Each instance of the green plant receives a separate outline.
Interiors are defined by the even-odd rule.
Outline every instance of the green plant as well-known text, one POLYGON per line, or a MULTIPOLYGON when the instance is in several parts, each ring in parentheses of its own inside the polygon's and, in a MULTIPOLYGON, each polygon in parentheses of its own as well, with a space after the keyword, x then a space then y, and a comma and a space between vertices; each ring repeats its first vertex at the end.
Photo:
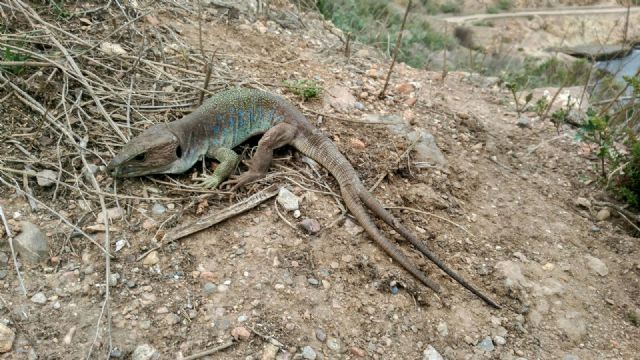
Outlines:
POLYGON ((322 88, 318 85, 316 81, 314 80, 301 79, 292 81, 288 80, 282 81, 287 90, 301 97, 303 101, 316 97, 322 92, 322 88))
POLYGON ((457 2, 452 1, 448 1, 440 5, 440 9, 442 13, 452 13, 457 14, 461 12, 462 10, 461 4, 457 2))
POLYGON ((597 145, 598 149, 596 154, 600 161, 600 170, 603 177, 606 178, 606 169, 605 167, 606 161, 612 157, 613 143, 613 138, 609 126, 609 115, 599 115, 596 111, 591 108, 589 108, 587 112, 587 118, 585 122, 579 130, 577 134, 578 137, 594 143, 597 145))
POLYGON ((570 110, 563 107, 557 110, 551 114, 551 120, 554 124, 556 128, 558 135, 560 134, 560 127, 567 122, 567 118, 570 110))
POLYGON ((629 310, 627 317, 632 324, 637 327, 640 327, 640 318, 637 312, 633 310, 629 310))
POLYGON ((493 5, 488 5, 486 9, 486 13, 491 14, 495 14, 499 13, 499 8, 497 6, 493 5))
MULTIPOLYGON (((0 59, 4 61, 16 62, 20 62, 24 61, 29 60, 29 56, 16 52, 12 51, 10 47, 5 47, 4 53, 0 53, 0 59)), ((21 65, 3 65, 5 66, 0 66, 0 70, 6 71, 18 76, 20 74, 25 70, 25 67, 21 65)))
POLYGON ((533 110, 541 119, 543 115, 544 115, 549 105, 549 103, 546 96, 541 96, 535 103, 533 110))
POLYGON ((67 10, 64 6, 65 1, 64 0, 56 1, 51 0, 50 3, 51 9, 53 13, 59 17, 67 19, 71 17, 72 13, 67 10))
POLYGON ((513 6, 512 0, 498 0, 497 6, 500 10, 505 11, 506 11, 510 10, 513 6))
POLYGON ((518 117, 520 117, 522 112, 527 106, 533 97, 533 93, 529 93, 525 96, 524 103, 520 106, 520 98, 517 93, 519 92, 521 88, 520 83, 518 79, 512 78, 508 78, 506 79, 502 79, 506 87, 511 93, 515 103, 515 109, 517 113, 518 117))

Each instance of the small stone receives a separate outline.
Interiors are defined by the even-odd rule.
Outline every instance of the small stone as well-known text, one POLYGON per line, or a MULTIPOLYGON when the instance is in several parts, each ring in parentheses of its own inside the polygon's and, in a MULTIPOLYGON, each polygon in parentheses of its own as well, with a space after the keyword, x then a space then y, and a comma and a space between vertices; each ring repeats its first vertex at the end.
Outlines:
POLYGON ((303 359, 310 360, 315 360, 317 357, 317 355, 315 351, 312 347, 308 346, 304 346, 306 347, 303 347, 301 355, 302 355, 303 359))
POLYGON ((216 289, 217 288, 215 284, 208 282, 203 285, 203 291, 208 294, 209 294, 213 293, 216 289))
POLYGON ((375 68, 371 68, 367 70, 366 73, 367 76, 376 79, 374 78, 378 78, 379 74, 378 75, 378 70, 375 68))
POLYGON ((17 251, 24 260, 36 263, 44 260, 48 258, 48 251, 49 253, 48 243, 44 233, 40 229, 38 226, 30 222, 20 221, 21 231, 14 239, 14 245, 17 251))
POLYGON ((494 343, 497 345, 501 346, 506 344, 506 339, 504 337, 500 336, 495 336, 493 339, 494 343))
POLYGON ((127 241, 123 239, 119 239, 121 240, 116 241, 116 245, 115 250, 117 252, 121 250, 127 243, 127 241))
POLYGON ((1 271, 0 269, 0 280, 2 280, 7 277, 8 271, 6 269, 2 269, 1 271))
POLYGON ((148 344, 144 344, 137 346, 133 353, 131 357, 132 360, 151 360, 158 356, 159 354, 155 348, 148 344))
POLYGON ((358 150, 364 150, 366 147, 365 143, 361 140, 357 138, 351 138, 350 141, 351 146, 355 149, 358 150))
MULTIPOLYGON (((122 208, 118 207, 113 207, 115 208, 110 208, 106 210, 106 218, 111 221, 123 218, 124 214, 124 210, 122 208)), ((104 222, 105 216, 105 211, 101 211, 96 217, 96 221, 101 223, 104 222)))
POLYGON ((397 85, 395 88, 396 92, 403 95, 407 95, 414 91, 415 89, 415 87, 410 83, 404 83, 397 85))
POLYGON ((166 208, 161 204, 159 203, 155 203, 152 207, 152 214, 158 216, 163 214, 166 212, 166 208))
POLYGON ((583 197, 579 197, 574 200, 574 204, 580 207, 588 209, 591 207, 591 204, 589 200, 583 197))
POLYGON ((47 303, 47 299, 44 293, 40 292, 37 293, 31 297, 31 301, 37 304, 41 304, 40 305, 47 303))
POLYGON ((572 354, 566 354, 563 358, 563 360, 579 360, 581 359, 577 356, 572 354))
POLYGON ((55 301, 52 305, 52 307, 55 311, 56 310, 60 309, 61 305, 59 301, 55 301))
POLYGON ((308 278, 307 280, 309 284, 315 286, 319 285, 319 281, 317 279, 313 278, 308 278))
POLYGON ((169 313, 164 317, 163 322, 165 325, 169 325, 169 326, 177 324, 180 322, 180 318, 178 315, 171 313, 169 313))
POLYGON ((117 358, 115 359, 122 358, 123 356, 123 351, 117 348, 113 348, 110 353, 109 356, 111 358, 117 358))
POLYGON ((601 260, 595 257, 586 254, 585 258, 587 261, 587 266, 596 273, 601 276, 606 276, 608 273, 608 269, 605 263, 601 260))
POLYGON ((491 337, 488 336, 486 337, 478 343, 477 347, 482 350, 487 352, 495 350, 494 349, 494 345, 492 340, 491 337))
POLYGON ((364 230, 362 227, 356 224, 352 221, 350 219, 346 219, 344 223, 344 227, 347 233, 352 236, 355 236, 363 232, 364 230))
POLYGON ((2 322, 0 322, 0 353, 5 353, 11 351, 12 346, 15 339, 15 332, 7 326, 2 322))
POLYGON ((42 187, 46 187, 50 186, 54 184, 57 178, 57 173, 51 170, 46 169, 41 171, 36 174, 36 178, 38 185, 42 187))
POLYGON ((329 338, 327 342, 327 346, 332 350, 337 352, 338 351, 340 350, 340 345, 338 339, 334 338, 329 338))
POLYGON ((546 263, 546 264, 542 266, 542 269, 546 271, 552 271, 555 267, 556 266, 552 263, 546 263))
POLYGON ((357 110, 364 111, 366 110, 366 108, 364 104, 360 102, 356 101, 354 104, 354 106, 357 110))
POLYGON ((146 219, 142 224, 142 228, 146 230, 150 230, 156 227, 157 225, 156 221, 152 219, 146 219))
POLYGON ((229 286, 225 284, 219 284, 217 288, 218 292, 225 292, 229 290, 229 286))
POLYGON ((602 221, 607 220, 610 216, 610 210, 607 208, 603 208, 605 209, 602 209, 597 213, 596 218, 598 221, 602 221))
POLYGON ((353 261, 353 256, 349 254, 344 254, 346 255, 342 255, 341 260, 346 263, 349 263, 353 261))
POLYGON ((120 280, 120 275, 117 273, 111 273, 109 277, 109 286, 113 287, 117 285, 119 278, 120 280))
POLYGON ((359 348, 355 346, 354 346, 350 348, 350 353, 355 356, 361 358, 365 357, 366 354, 364 350, 359 348))
POLYGON ((237 319, 238 322, 246 322, 248 320, 248 316, 246 315, 240 315, 237 319))
POLYGON ((294 210, 293 214, 294 218, 298 219, 299 217, 300 219, 301 213, 299 209, 295 210, 294 210))
POLYGON ((426 349, 423 352, 423 360, 444 360, 443 358, 438 352, 432 345, 428 345, 426 349))
POLYGON ((144 259, 143 261, 143 265, 147 266, 151 266, 156 265, 159 261, 159 255, 157 251, 153 251, 147 255, 144 259))
POLYGON ((277 201, 285 210, 290 211, 296 211, 299 207, 299 198, 290 191, 284 187, 280 187, 279 193, 277 197, 277 201))
POLYGON ((300 226, 308 233, 314 235, 312 234, 316 234, 321 230, 321 226, 318 221, 314 219, 306 218, 300 222, 300 226))
POLYGON ((268 344, 265 344, 263 350, 261 360, 276 360, 277 352, 278 354, 279 349, 277 346, 270 343, 266 343, 268 344))
POLYGON ((448 336, 449 332, 447 323, 443 322, 439 322, 436 328, 436 329, 439 335, 443 337, 444 337, 448 336))
POLYGON ((0 252, 0 267, 3 267, 7 266, 9 258, 7 254, 4 252, 0 252))
POLYGON ((317 339, 321 342, 324 342, 326 339, 326 335, 324 331, 322 329, 318 328, 316 329, 315 330, 315 335, 317 339))
POLYGON ((242 327, 236 327, 232 329, 231 334, 236 340, 246 340, 250 338, 251 337, 251 333, 246 327, 240 326, 242 327))
POLYGON ((518 118, 517 125, 521 128, 531 128, 531 121, 528 116, 524 115, 522 115, 518 118))

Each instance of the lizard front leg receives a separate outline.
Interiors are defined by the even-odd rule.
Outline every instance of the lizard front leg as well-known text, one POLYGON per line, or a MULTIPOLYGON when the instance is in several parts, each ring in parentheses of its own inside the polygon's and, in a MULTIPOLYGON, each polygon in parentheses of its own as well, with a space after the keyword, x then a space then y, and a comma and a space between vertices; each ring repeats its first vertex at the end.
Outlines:
POLYGON ((290 143, 295 137, 297 133, 296 127, 287 123, 280 123, 268 130, 259 141, 257 149, 251 160, 251 164, 249 170, 239 176, 235 179, 225 182, 225 185, 229 184, 234 185, 230 191, 234 191, 250 182, 261 178, 265 176, 271 164, 273 156, 273 150, 290 143))
POLYGON ((221 183, 229 177, 235 168, 239 160, 239 155, 235 153, 232 149, 224 148, 217 148, 207 153, 207 157, 212 157, 221 163, 215 169, 213 174, 202 179, 199 184, 204 187, 214 189, 218 187, 221 183))

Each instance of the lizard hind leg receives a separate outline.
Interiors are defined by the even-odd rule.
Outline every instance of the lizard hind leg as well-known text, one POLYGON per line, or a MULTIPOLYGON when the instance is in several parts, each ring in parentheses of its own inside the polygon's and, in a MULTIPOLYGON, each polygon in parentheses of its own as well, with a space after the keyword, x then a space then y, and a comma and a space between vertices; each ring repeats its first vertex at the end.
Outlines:
POLYGON ((464 287, 487 303, 495 308, 501 308, 500 305, 469 283, 461 276, 454 271, 425 246, 423 242, 417 238, 417 236, 408 229, 386 209, 382 205, 374 196, 361 186, 359 188, 358 195, 367 208, 389 225, 412 244, 431 261, 447 274, 464 287))
POLYGON ((263 178, 266 174, 271 164, 274 150, 290 143, 295 137, 297 133, 297 128, 291 124, 285 123, 279 123, 267 131, 258 142, 257 150, 251 160, 249 170, 243 173, 234 179, 225 182, 223 185, 233 185, 231 191, 235 191, 250 182, 263 178))

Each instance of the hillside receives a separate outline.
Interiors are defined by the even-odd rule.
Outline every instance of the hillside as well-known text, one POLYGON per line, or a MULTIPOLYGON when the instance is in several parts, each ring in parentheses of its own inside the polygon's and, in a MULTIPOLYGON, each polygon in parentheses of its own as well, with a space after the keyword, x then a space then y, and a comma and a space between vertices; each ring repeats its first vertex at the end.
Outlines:
MULTIPOLYGON (((0 45, 4 50, 0 75, 0 204, 13 234, 27 234, 30 222, 43 232, 30 238, 49 244, 37 261, 28 261, 21 252, 18 278, 5 227, 0 234, 0 359, 126 358, 182 358, 216 348, 202 359, 461 359, 634 359, 640 351, 640 242, 621 214, 600 204, 611 199, 598 189, 595 148, 575 140, 576 129, 566 125, 559 136, 552 122, 532 121, 520 127, 509 93, 492 79, 460 72, 441 74, 396 63, 385 98, 377 99, 391 61, 365 45, 353 43, 347 57, 337 29, 315 12, 300 12, 286 1, 273 1, 269 10, 176 1, 112 3, 80 2, 61 8, 10 0, 0 13, 7 30, 0 35, 0 45), (380 225, 416 263, 446 290, 441 294, 433 293, 390 259, 343 210, 337 185, 331 174, 288 147, 278 150, 269 177, 235 194, 198 189, 196 177, 213 163, 198 164, 184 175, 160 175, 116 181, 105 172, 105 166, 127 139, 153 124, 177 119, 192 110, 202 92, 207 95, 233 86, 252 87, 284 95, 329 136, 356 169, 368 189, 450 266, 497 300, 504 308, 496 311, 459 286, 379 221, 380 225), (220 224, 151 252, 171 230, 220 211, 273 184, 289 187, 300 200, 300 217, 286 211, 272 199, 220 224), (302 80, 323 92, 305 102, 283 83, 300 85, 302 80), (304 218, 318 221, 320 231, 310 235, 299 227, 304 218), (106 242, 113 257, 108 263, 100 247, 106 242), (99 213, 108 208, 108 232, 99 213), (208 83, 205 68, 212 61, 208 83)), ((243 151, 248 159, 254 140, 243 151)))

